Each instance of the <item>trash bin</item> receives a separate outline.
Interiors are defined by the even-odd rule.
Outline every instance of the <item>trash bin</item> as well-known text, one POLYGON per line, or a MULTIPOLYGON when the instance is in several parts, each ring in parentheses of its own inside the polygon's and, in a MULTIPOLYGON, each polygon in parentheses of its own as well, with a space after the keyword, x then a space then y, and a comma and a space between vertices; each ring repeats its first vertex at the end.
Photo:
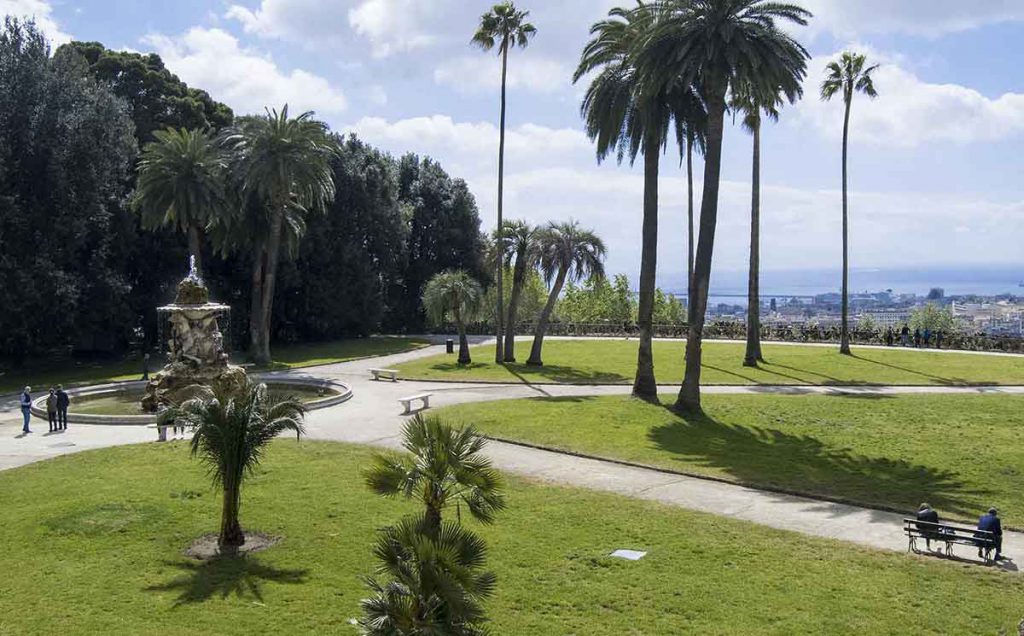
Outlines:
POLYGON ((449 355, 450 354, 454 353, 454 340, 450 338, 446 340, 446 351, 449 355))

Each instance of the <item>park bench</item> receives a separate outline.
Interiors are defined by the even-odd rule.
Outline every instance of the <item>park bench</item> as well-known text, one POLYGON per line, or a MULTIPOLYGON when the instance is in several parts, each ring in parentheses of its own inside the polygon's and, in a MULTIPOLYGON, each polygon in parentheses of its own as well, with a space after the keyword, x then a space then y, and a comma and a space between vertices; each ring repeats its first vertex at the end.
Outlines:
POLYGON ((918 546, 918 540, 929 540, 940 544, 940 552, 949 557, 953 557, 953 544, 967 545, 983 551, 985 562, 991 562, 990 555, 996 544, 995 537, 991 532, 979 530, 975 528, 945 523, 935 523, 906 518, 904 522, 904 530, 909 542, 908 550, 918 554, 921 552, 918 546))
POLYGON ((371 368, 370 371, 372 373, 374 381, 380 381, 381 376, 385 376, 389 377, 392 382, 397 381, 397 377, 398 371, 393 369, 371 368))
POLYGON ((156 429, 158 434, 158 442, 164 442, 168 440, 167 431, 168 429, 172 429, 172 437, 178 433, 176 429, 180 429, 182 437, 185 433, 185 427, 180 424, 176 426, 172 421, 164 424, 159 423, 148 425, 147 428, 156 429))
POLYGON ((433 393, 424 393, 397 399, 398 401, 404 405, 404 410, 403 414, 411 414, 411 404, 415 401, 422 401, 423 405, 421 410, 425 410, 429 408, 429 400, 433 393))

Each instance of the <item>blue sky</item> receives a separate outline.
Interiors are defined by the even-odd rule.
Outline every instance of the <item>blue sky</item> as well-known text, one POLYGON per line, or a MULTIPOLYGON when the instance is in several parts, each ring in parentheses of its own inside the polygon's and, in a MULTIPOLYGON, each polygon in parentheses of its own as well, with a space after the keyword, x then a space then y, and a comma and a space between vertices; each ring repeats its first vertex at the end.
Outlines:
MULTIPOLYGON (((851 157, 851 255, 855 268, 1024 263, 1024 70, 1024 3, 1019 0, 804 0, 816 18, 795 33, 813 54, 804 101, 783 111, 781 121, 763 131, 763 269, 836 267, 840 243, 840 107, 816 99, 824 64, 839 51, 854 47, 882 64, 875 81, 881 98, 854 103, 851 157)), ((468 45, 479 16, 491 3, 478 0, 181 0, 0 0, 0 12, 34 16, 56 42, 70 38, 102 41, 109 47, 159 52, 173 72, 244 114, 288 102, 292 108, 313 109, 335 129, 354 131, 368 141, 397 154, 410 150, 438 158, 450 172, 469 181, 486 224, 493 225, 496 182, 498 60, 468 45)), ((573 217, 597 230, 609 243, 609 271, 637 275, 642 183, 639 171, 609 163, 598 166, 580 123, 578 108, 582 87, 571 85, 571 74, 590 25, 618 2, 614 0, 521 0, 539 33, 528 49, 512 55, 505 214, 537 222, 573 217)), ((743 270, 748 246, 750 139, 738 126, 726 130, 722 199, 715 268, 743 270)), ((671 287, 685 266, 685 184, 676 151, 663 160, 659 282, 671 287)))

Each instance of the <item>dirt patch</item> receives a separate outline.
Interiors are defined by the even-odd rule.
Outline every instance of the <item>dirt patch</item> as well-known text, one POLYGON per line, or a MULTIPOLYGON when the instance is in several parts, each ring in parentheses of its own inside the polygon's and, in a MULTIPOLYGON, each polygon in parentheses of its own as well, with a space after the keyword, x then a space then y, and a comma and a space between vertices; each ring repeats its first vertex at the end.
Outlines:
MULTIPOLYGON (((205 561, 228 555, 230 553, 222 553, 218 545, 218 536, 215 532, 203 536, 195 540, 185 552, 186 556, 199 560, 205 561)), ((229 555, 237 556, 261 551, 270 548, 281 541, 282 537, 273 536, 258 532, 244 531, 245 543, 229 555)))

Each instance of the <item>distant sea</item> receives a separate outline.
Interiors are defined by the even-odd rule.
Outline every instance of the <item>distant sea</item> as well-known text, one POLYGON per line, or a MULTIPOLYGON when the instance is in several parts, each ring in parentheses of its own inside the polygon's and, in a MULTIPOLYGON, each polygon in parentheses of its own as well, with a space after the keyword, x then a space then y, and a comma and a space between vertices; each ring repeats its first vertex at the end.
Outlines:
MULTIPOLYGON (((932 288, 942 288, 947 296, 972 295, 991 296, 1010 294, 1024 297, 1024 264, 1017 266, 972 266, 903 268, 850 269, 850 288, 852 293, 890 291, 895 294, 914 294, 925 297, 932 288)), ((841 285, 841 274, 839 270, 808 269, 763 271, 761 275, 760 292, 762 299, 813 296, 826 293, 839 293, 841 285)), ((713 271, 709 302, 712 306, 721 303, 744 305, 747 292, 747 273, 743 271, 713 271)), ((680 298, 686 298, 685 275, 667 277, 659 283, 680 298)))

